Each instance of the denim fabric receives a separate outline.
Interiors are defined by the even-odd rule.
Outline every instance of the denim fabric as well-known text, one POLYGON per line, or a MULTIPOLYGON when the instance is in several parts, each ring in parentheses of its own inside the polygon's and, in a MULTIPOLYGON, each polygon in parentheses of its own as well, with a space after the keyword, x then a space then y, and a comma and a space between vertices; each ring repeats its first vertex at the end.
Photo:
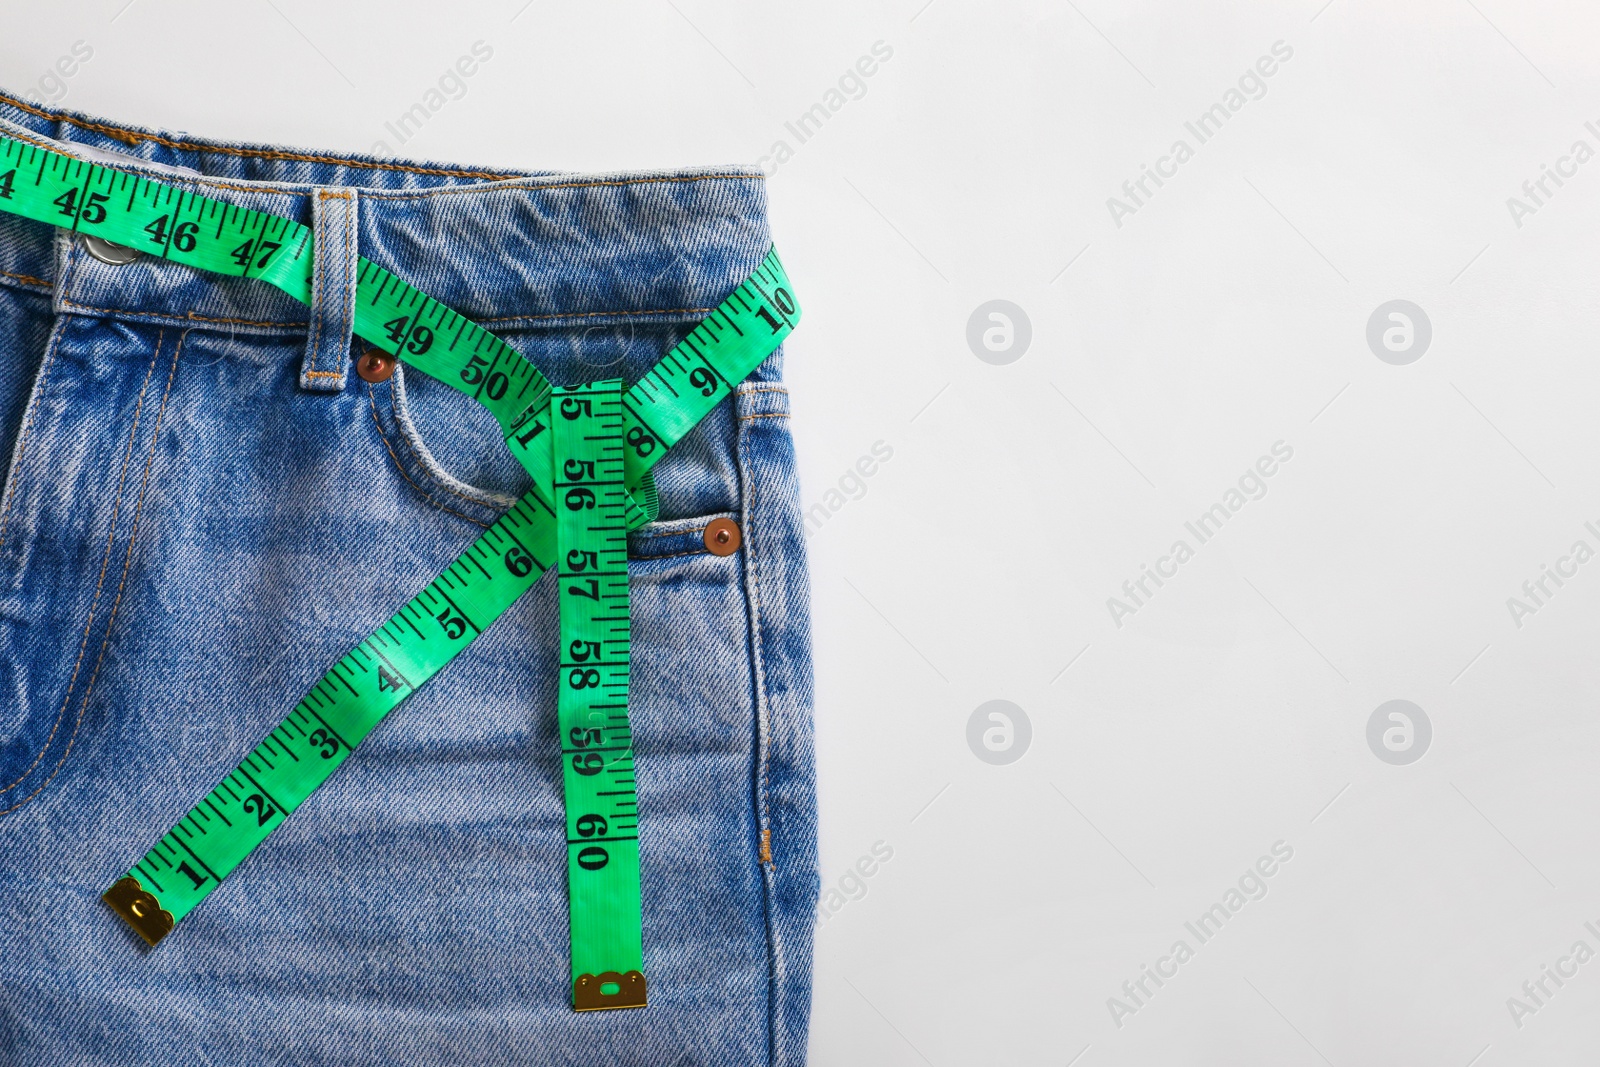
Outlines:
POLYGON ((0 131, 147 160, 163 180, 318 227, 317 307, 307 309, 265 284, 204 275, 149 258, 108 266, 66 234, 0 214, 0 454, 11 456, 0 503, 0 1064, 463 1064, 801 1064, 805 1057, 816 875, 807 582, 781 353, 773 356, 656 468, 663 518, 632 536, 633 720, 639 787, 648 1009, 578 1015, 570 1010, 562 784, 554 726, 556 613, 549 576, 444 671, 386 719, 338 772, 155 950, 147 950, 98 895, 251 748, 334 661, 427 583, 528 486, 485 411, 439 382, 401 370, 377 386, 349 373, 347 256, 352 248, 501 335, 560 385, 609 376, 635 380, 760 262, 769 245, 761 177, 749 168, 603 176, 519 175, 211 142, 109 124, 0 96, 0 131), (745 547, 730 557, 707 554, 700 533, 714 515, 739 522, 745 547))

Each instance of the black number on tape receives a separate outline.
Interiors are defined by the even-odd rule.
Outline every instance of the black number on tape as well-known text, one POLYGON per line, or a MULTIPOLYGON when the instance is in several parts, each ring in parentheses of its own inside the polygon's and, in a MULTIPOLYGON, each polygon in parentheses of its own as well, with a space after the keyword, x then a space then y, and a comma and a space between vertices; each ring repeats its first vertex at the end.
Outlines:
POLYGON ((277 813, 275 807, 262 794, 254 793, 247 796, 242 805, 245 812, 257 815, 258 825, 263 826, 277 813))

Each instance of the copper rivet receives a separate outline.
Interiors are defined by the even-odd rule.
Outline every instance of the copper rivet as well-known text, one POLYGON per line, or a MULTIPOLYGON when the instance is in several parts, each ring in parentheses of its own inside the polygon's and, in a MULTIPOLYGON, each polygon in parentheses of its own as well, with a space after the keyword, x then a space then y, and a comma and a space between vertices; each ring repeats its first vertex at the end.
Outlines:
POLYGON ((725 518, 715 518, 708 523, 704 532, 703 538, 706 549, 711 553, 718 556, 728 556, 738 551, 742 543, 742 536, 739 526, 733 520, 725 518))
POLYGON ((357 360, 357 373, 362 379, 370 383, 380 383, 388 380, 393 374, 395 366, 395 359, 388 354, 373 350, 369 350, 357 360))

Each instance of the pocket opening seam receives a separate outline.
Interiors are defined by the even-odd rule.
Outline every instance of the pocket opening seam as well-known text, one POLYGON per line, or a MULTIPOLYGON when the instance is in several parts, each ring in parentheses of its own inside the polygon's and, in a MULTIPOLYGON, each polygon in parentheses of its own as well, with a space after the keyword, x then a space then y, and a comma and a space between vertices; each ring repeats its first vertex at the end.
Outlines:
POLYGON ((490 524, 471 517, 449 507, 434 498, 432 494, 418 484, 407 471, 384 430, 376 402, 375 389, 368 383, 369 406, 376 433, 383 444, 396 470, 405 482, 422 497, 425 502, 439 510, 473 524, 481 528, 487 528, 490 524))
POLYGON ((474 488, 454 478, 456 485, 444 479, 449 474, 428 451, 407 411, 402 410, 400 399, 404 389, 396 390, 390 378, 390 403, 391 415, 408 452, 420 470, 429 475, 437 487, 473 506, 504 509, 515 506, 516 498, 492 496, 486 491, 480 491, 482 498, 476 498, 456 486, 474 488))

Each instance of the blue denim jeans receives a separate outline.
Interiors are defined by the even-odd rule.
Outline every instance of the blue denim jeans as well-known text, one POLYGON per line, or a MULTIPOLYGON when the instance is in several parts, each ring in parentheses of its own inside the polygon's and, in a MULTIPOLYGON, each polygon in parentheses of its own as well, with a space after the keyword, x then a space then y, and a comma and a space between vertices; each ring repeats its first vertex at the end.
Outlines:
POLYGON ((529 486, 487 413, 443 384, 403 369, 375 385, 350 372, 363 347, 347 334, 356 253, 368 257, 508 340, 558 385, 614 376, 635 381, 760 262, 769 245, 762 178, 750 168, 593 176, 506 173, 206 141, 112 124, 0 96, 0 131, 94 154, 221 200, 293 218, 316 228, 316 305, 307 309, 266 284, 201 274, 148 257, 113 265, 67 234, 0 213, 0 457, 9 456, 0 506, 0 1062, 9 1065, 455 1064, 672 1065, 799 1064, 805 1060, 816 865, 807 581, 787 401, 776 353, 655 468, 663 516, 632 536, 633 696, 649 1007, 578 1015, 570 1007, 562 782, 555 728, 556 613, 549 576, 371 734, 346 764, 155 950, 148 950, 98 896, 289 711, 326 668, 436 575, 529 486), (717 515, 739 523, 744 547, 730 556, 709 554, 701 531, 717 515))

